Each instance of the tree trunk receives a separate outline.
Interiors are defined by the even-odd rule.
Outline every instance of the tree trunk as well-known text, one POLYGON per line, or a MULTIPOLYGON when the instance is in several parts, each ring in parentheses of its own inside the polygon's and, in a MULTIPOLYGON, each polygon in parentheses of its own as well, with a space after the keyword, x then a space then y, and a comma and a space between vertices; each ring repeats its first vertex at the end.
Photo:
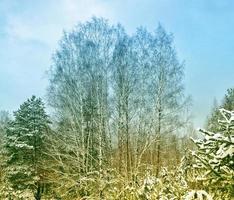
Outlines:
POLYGON ((161 105, 158 111, 158 124, 157 137, 157 141, 158 139, 157 144, 158 144, 157 147, 157 161, 156 176, 158 177, 160 171, 161 163, 161 151, 160 153, 161 149, 161 144, 160 146, 161 140, 160 142, 161 138, 161 122, 162 118, 161 113, 161 105))

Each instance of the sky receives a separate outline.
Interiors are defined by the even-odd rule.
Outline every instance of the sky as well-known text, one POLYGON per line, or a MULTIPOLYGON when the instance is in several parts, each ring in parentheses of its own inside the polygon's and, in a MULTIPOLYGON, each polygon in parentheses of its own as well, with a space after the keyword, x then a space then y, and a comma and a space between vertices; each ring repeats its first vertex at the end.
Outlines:
POLYGON ((191 95, 193 99, 193 105, 191 109, 195 127, 203 126, 206 118, 209 113, 215 97, 220 103, 227 89, 234 86, 234 0, 228 0, 114 0, 39 0, 35 1, 25 0, 0 0, 0 110, 7 110, 11 112, 18 109, 19 105, 33 94, 41 97, 46 100, 46 89, 48 85, 48 77, 46 73, 49 69, 52 63, 51 58, 53 54, 58 46, 58 42, 61 38, 63 31, 69 31, 79 22, 84 22, 88 20, 93 16, 102 17, 108 19, 110 23, 120 23, 125 27, 127 32, 133 33, 137 27, 143 26, 152 31, 156 28, 159 22, 164 26, 167 31, 173 33, 174 37, 174 44, 180 60, 185 62, 185 79, 184 79, 186 95, 191 95))

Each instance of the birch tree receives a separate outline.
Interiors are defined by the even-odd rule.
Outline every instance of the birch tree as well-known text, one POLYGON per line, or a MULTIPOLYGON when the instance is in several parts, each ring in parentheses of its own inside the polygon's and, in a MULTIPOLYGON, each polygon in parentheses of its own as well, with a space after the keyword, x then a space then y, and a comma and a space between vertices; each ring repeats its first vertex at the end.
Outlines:
POLYGON ((161 25, 159 25, 153 34, 142 28, 139 29, 134 37, 136 53, 137 55, 137 62, 139 74, 137 84, 139 99, 139 107, 141 119, 147 119, 143 124, 148 124, 145 130, 148 133, 150 142, 145 146, 150 146, 151 151, 149 160, 152 166, 156 166, 155 171, 157 175, 162 164, 162 160, 161 153, 166 151, 165 147, 167 144, 166 139, 170 134, 174 134, 182 128, 186 121, 182 117, 188 105, 188 99, 184 97, 183 74, 183 63, 180 62, 177 57, 176 52, 173 46, 173 39, 172 35, 167 33, 161 25))
POLYGON ((65 124, 66 134, 75 134, 70 138, 75 138, 79 148, 79 157, 81 165, 80 168, 81 172, 87 172, 98 169, 101 170, 108 161, 107 156, 110 150, 110 137, 109 122, 110 118, 109 101, 110 68, 116 39, 117 40, 116 27, 108 25, 107 21, 103 19, 93 18, 90 22, 80 24, 70 33, 65 33, 61 42, 60 48, 56 53, 54 57, 54 64, 51 71, 51 75, 49 93, 49 99, 50 105, 58 111, 59 121, 64 123, 59 124, 65 124))
MULTIPOLYGON (((153 34, 140 27, 133 36, 128 35, 121 25, 111 26, 104 19, 94 18, 89 22, 80 24, 70 33, 65 33, 59 48, 55 54, 50 76, 49 99, 50 105, 55 109, 58 119, 58 131, 63 133, 62 137, 69 141, 71 152, 76 152, 76 155, 72 153, 78 164, 77 169, 82 175, 96 170, 100 172, 107 166, 117 168, 119 172, 130 180, 142 164, 151 165, 157 175, 162 164, 162 151, 166 156, 166 137, 170 134, 175 133, 183 126, 182 117, 183 110, 186 106, 185 102, 183 84, 183 65, 178 60, 173 44, 173 38, 160 25, 153 34)), ((176 138, 174 136, 175 149, 177 149, 176 138)))
POLYGON ((162 156, 161 158, 162 149, 161 140, 163 134, 172 133, 182 127, 182 121, 180 121, 182 112, 186 105, 184 97, 183 74, 183 64, 179 62, 177 57, 176 52, 173 46, 173 38, 171 34, 167 34, 163 27, 159 25, 155 32, 154 39, 152 45, 153 50, 151 57, 152 61, 151 65, 152 69, 152 79, 153 85, 152 92, 152 96, 154 104, 154 126, 155 136, 158 140, 156 148, 156 174, 158 174, 160 169, 162 156))
POLYGON ((122 39, 121 37, 116 45, 115 51, 113 57, 113 88, 115 104, 113 105, 115 109, 114 108, 116 114, 113 118, 116 120, 118 143, 119 165, 120 174, 126 162, 125 174, 131 177, 132 159, 132 147, 131 140, 132 132, 134 131, 131 127, 131 121, 133 118, 133 113, 135 102, 135 97, 133 94, 135 87, 137 78, 136 69, 134 65, 134 56, 132 50, 132 42, 131 38, 126 35, 127 34, 122 33, 122 39))

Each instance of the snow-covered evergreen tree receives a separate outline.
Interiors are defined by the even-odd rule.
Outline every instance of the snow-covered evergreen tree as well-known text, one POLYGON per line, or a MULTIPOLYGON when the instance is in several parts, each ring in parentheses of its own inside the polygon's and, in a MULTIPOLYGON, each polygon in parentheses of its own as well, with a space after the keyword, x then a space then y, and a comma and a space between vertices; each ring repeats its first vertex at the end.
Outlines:
POLYGON ((22 104, 18 110, 14 114, 14 120, 11 121, 7 127, 6 136, 5 148, 7 156, 6 167, 5 177, 6 181, 6 191, 7 197, 15 199, 19 198, 19 195, 26 195, 27 192, 29 196, 34 195, 35 199, 41 199, 41 195, 43 190, 43 169, 41 163, 43 156, 44 137, 48 131, 48 126, 49 120, 44 108, 44 105, 41 99, 33 96, 22 104), (13 194, 8 190, 14 190, 13 194), (18 197, 13 196, 17 195, 18 197))
POLYGON ((220 105, 218 103, 215 98, 215 101, 214 99, 213 107, 210 114, 207 119, 206 129, 209 131, 215 132, 219 132, 221 127, 220 126, 219 122, 218 124, 218 119, 222 118, 222 116, 220 112, 219 111, 220 108, 223 108, 227 110, 234 110, 234 88, 229 88, 222 101, 220 105))
POLYGON ((4 176, 4 172, 3 174, 4 168, 4 161, 5 159, 3 147, 4 145, 4 141, 6 133, 6 128, 7 124, 10 120, 10 117, 8 112, 6 111, 0 111, 0 195, 1 193, 1 188, 3 188, 4 180, 3 181, 4 176))
POLYGON ((207 189, 216 195, 218 193, 223 193, 222 199, 226 198, 228 199, 234 197, 234 111, 229 111, 224 109, 220 109, 220 112, 224 120, 218 120, 221 128, 219 133, 215 133, 201 129, 200 128, 200 132, 204 134, 204 138, 192 141, 197 145, 198 149, 196 152, 193 152, 196 162, 193 167, 197 168, 200 172, 201 176, 197 178, 207 187, 207 189))
POLYGON ((205 128, 209 131, 215 132, 219 131, 219 127, 218 120, 220 117, 219 107, 218 103, 216 99, 214 99, 213 106, 211 110, 211 112, 209 116, 207 118, 206 124, 205 128))
POLYGON ((4 110, 0 111, 0 149, 1 147, 0 152, 2 148, 1 148, 4 142, 5 135, 6 129, 6 127, 9 121, 10 121, 10 117, 8 112, 6 111, 2 111, 4 110))

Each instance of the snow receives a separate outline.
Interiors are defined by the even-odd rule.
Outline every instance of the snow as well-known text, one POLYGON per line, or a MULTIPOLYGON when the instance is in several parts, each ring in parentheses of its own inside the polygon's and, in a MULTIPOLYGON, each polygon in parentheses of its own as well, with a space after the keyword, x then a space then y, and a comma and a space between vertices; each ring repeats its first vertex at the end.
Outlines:
POLYGON ((186 195, 185 200, 192 200, 194 199, 199 200, 203 200, 207 199, 208 200, 212 200, 212 198, 206 191, 202 190, 193 190, 191 191, 186 195))

